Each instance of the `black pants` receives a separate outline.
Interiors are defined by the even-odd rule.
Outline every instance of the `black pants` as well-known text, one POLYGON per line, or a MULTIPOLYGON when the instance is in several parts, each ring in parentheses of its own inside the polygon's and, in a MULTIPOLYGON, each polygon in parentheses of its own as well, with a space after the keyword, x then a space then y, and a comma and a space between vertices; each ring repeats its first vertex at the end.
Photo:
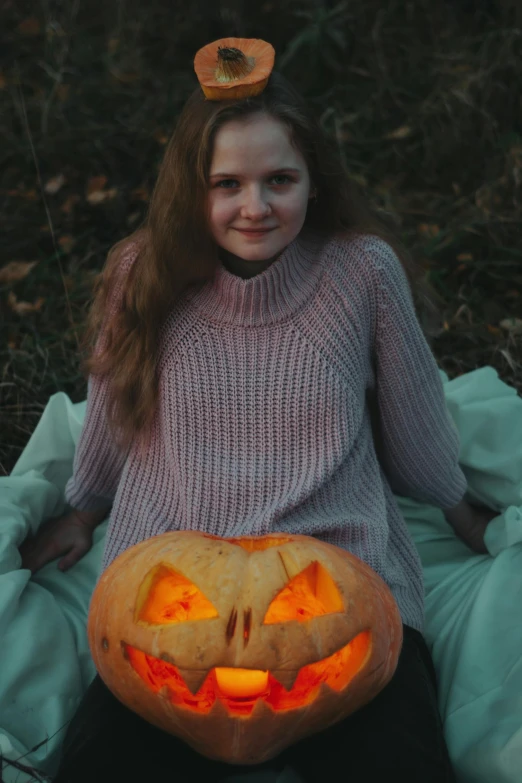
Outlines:
POLYGON ((386 687, 367 705, 337 724, 284 750, 277 758, 259 765, 243 766, 231 765, 206 759, 180 740, 153 726, 122 705, 97 676, 90 685, 69 727, 64 743, 62 762, 53 783, 147 783, 160 780, 172 783, 217 783, 231 780, 276 783, 280 780, 308 783, 353 782, 382 783, 388 773, 399 773, 401 783, 456 783, 449 758, 438 708, 436 675, 430 653, 422 634, 405 624, 403 645, 395 674, 386 687))

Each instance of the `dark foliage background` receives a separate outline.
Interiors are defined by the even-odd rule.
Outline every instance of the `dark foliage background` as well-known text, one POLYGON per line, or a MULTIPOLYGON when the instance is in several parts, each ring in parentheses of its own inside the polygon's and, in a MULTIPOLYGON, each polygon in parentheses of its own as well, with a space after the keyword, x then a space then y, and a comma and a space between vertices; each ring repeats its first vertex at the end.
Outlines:
POLYGON ((79 371, 79 344, 94 280, 111 245, 136 227, 142 219, 164 147, 182 105, 197 82, 192 63, 197 48, 226 34, 265 38, 277 51, 276 68, 295 81, 317 112, 325 129, 337 139, 346 167, 375 205, 394 216, 400 235, 424 267, 426 279, 440 296, 439 313, 422 309, 422 323, 440 367, 452 377, 491 364, 504 381, 522 390, 522 246, 520 233, 522 164, 522 7, 517 0, 365 0, 290 0, 259 3, 113 0, 105 1, 3 0, 0 57, 0 204, 2 228, 0 271, 1 332, 0 345, 0 473, 8 475, 38 421, 50 395, 63 390, 76 402, 85 398, 87 384, 79 371))

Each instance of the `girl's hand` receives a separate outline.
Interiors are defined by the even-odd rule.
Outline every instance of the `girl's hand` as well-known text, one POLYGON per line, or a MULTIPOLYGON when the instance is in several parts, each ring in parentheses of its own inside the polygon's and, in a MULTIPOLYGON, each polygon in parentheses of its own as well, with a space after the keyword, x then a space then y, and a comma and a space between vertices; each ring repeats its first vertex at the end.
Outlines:
POLYGON ((48 519, 42 523, 35 535, 28 536, 19 547, 19 551, 22 557, 22 563, 21 567, 29 569, 33 574, 49 562, 63 555, 57 567, 64 572, 84 556, 92 548, 93 525, 75 509, 61 516, 48 519))
POLYGON ((484 535, 489 522, 494 518, 498 516, 500 512, 491 509, 485 506, 476 506, 468 503, 469 508, 465 519, 454 525, 454 529, 458 537, 465 542, 472 551, 482 554, 488 554, 488 550, 484 542, 484 535))

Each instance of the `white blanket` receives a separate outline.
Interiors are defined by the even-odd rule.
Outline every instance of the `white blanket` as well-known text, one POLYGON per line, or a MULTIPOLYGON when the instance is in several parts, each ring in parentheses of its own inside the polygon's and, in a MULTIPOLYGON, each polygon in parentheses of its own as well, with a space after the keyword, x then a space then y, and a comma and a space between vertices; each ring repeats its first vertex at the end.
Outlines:
MULTIPOLYGON (((522 401, 515 389, 500 381, 494 368, 485 367, 450 381, 441 370, 448 406, 461 434, 460 462, 469 483, 469 500, 480 502, 499 510, 499 516, 490 523, 485 537, 491 555, 475 555, 454 534, 440 510, 399 496, 399 504, 419 549, 424 567, 426 594, 426 636, 439 678, 439 700, 448 746, 459 783, 522 783, 522 401)), ((43 520, 64 511, 63 489, 72 471, 72 462, 85 411, 85 402, 74 404, 60 392, 51 397, 41 419, 10 477, 0 478, 0 750, 4 760, 2 775, 5 783, 23 783, 35 779, 8 763, 15 759, 50 776, 56 772, 66 727, 95 672, 86 637, 86 621, 90 597, 100 569, 106 522, 96 529, 93 548, 75 567, 63 573, 51 562, 33 577, 21 568, 18 547, 29 529, 35 531, 43 520)))

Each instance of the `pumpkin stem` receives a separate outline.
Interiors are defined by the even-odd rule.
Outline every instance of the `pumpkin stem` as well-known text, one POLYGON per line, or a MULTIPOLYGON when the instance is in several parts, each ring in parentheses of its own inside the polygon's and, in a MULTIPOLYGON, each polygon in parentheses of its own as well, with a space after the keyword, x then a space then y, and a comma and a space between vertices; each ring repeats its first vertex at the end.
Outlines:
POLYGON ((240 49, 230 47, 218 47, 217 55, 218 59, 218 65, 215 74, 216 81, 223 82, 228 82, 240 79, 251 73, 255 66, 255 58, 246 56, 240 49))

